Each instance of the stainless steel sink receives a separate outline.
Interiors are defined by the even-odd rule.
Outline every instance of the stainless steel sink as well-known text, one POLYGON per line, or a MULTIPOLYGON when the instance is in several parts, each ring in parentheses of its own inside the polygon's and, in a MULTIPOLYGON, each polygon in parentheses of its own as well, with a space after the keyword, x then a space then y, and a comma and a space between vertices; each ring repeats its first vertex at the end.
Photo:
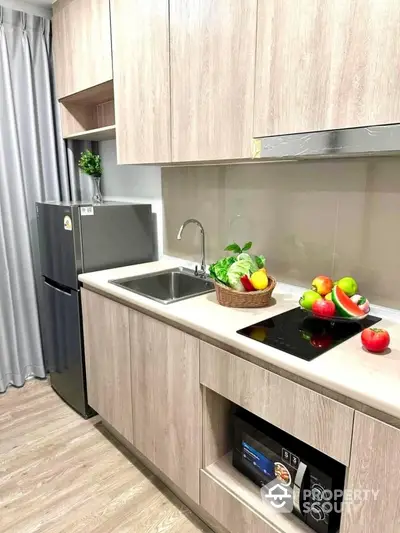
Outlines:
POLYGON ((203 278, 195 275, 191 270, 183 268, 176 268, 174 269, 139 276, 116 280, 111 280, 110 283, 144 296, 164 304, 168 304, 215 291, 214 285, 210 278, 203 278))

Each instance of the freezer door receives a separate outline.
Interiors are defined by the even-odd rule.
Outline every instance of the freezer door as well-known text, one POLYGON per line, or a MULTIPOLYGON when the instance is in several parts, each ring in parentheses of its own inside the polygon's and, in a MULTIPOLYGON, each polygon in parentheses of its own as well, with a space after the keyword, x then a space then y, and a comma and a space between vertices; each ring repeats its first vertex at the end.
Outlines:
POLYGON ((80 246, 79 215, 77 217, 77 209, 67 205, 37 203, 37 218, 42 275, 51 280, 53 280, 59 284, 69 288, 78 289, 78 283, 77 276, 81 271, 80 246))
POLYGON ((82 239, 82 254, 83 272, 89 272, 139 263, 149 262, 155 260, 155 244, 151 205, 116 205, 104 204, 94 206, 89 210, 85 208, 80 208, 81 214, 80 222, 82 239))
POLYGON ((86 386, 81 330, 80 294, 73 290, 61 288, 43 277, 43 305, 41 316, 42 336, 45 362, 50 373, 51 385, 55 390, 68 404, 85 417, 88 417, 89 409, 87 405, 86 386))

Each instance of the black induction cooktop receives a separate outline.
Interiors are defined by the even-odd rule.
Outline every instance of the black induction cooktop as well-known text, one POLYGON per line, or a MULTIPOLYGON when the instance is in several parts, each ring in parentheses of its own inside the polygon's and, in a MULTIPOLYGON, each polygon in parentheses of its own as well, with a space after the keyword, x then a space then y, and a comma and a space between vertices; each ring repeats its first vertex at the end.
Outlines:
POLYGON ((359 333, 364 329, 372 326, 381 320, 381 317, 369 316, 360 322, 345 323, 341 322, 332 322, 308 316, 299 307, 275 316, 240 330, 237 333, 305 360, 310 361, 359 333))

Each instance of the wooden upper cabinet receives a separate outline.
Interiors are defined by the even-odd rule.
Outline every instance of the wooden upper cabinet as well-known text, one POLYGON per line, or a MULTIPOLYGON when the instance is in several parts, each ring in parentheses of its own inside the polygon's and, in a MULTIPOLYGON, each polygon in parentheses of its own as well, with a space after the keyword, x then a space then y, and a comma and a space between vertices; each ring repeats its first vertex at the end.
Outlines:
POLYGON ((297 0, 293 1, 271 0, 258 0, 258 19, 254 116, 254 137, 297 132, 302 132, 327 129, 329 124, 328 115, 330 84, 330 61, 333 51, 332 19, 335 11, 334 4, 338 4, 338 0, 297 0))
POLYGON ((133 439, 130 363, 129 309, 122 305, 88 290, 82 289, 82 303, 84 338, 88 403, 103 418, 131 443, 133 439))
POLYGON ((350 465, 347 481, 347 488, 355 500, 344 505, 340 533, 398 533, 400 521, 400 508, 399 504, 400 478, 397 474, 400 469, 400 430, 360 413, 356 413, 355 418, 350 465))
POLYGON ((53 6, 53 47, 56 83, 56 90, 58 99, 85 90, 103 83, 112 80, 112 67, 109 0, 58 0, 53 6))
POLYGON ((252 121, 253 113, 257 0, 170 0, 171 91, 172 151, 172 160, 175 162, 247 158, 251 156, 252 121))
POLYGON ((332 128, 341 128, 396 123, 400 122, 400 5, 399 0, 335 0, 338 5, 335 15, 334 52, 332 56, 331 86, 332 94, 331 100, 330 123, 332 128))
POLYGON ((117 159, 119 164, 162 163, 171 161, 170 138, 170 91, 169 60, 169 23, 168 0, 111 0, 112 31, 117 148, 117 159))
POLYGON ((400 31, 400 12, 398 0, 258 0, 258 18, 254 115, 254 137, 382 124, 400 121, 400 78, 398 66, 400 31))

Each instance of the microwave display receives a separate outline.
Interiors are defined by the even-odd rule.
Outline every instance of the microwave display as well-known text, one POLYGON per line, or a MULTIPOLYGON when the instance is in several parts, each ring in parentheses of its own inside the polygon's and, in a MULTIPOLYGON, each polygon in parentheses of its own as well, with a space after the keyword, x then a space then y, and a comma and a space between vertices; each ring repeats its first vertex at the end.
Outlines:
POLYGON ((243 441, 242 443, 243 451, 243 458, 248 461, 256 468, 271 480, 275 479, 274 468, 274 463, 269 459, 259 452, 250 446, 247 442, 243 441))
MULTIPOLYGON (((247 434, 243 432, 242 439, 242 453, 243 459, 247 464, 249 469, 253 470, 260 477, 260 484, 267 484, 277 478, 282 485, 291 486, 296 474, 296 467, 284 463, 285 454, 282 453, 279 455, 272 450, 267 448, 247 434)), ((290 457, 294 455, 289 452, 290 457)))

